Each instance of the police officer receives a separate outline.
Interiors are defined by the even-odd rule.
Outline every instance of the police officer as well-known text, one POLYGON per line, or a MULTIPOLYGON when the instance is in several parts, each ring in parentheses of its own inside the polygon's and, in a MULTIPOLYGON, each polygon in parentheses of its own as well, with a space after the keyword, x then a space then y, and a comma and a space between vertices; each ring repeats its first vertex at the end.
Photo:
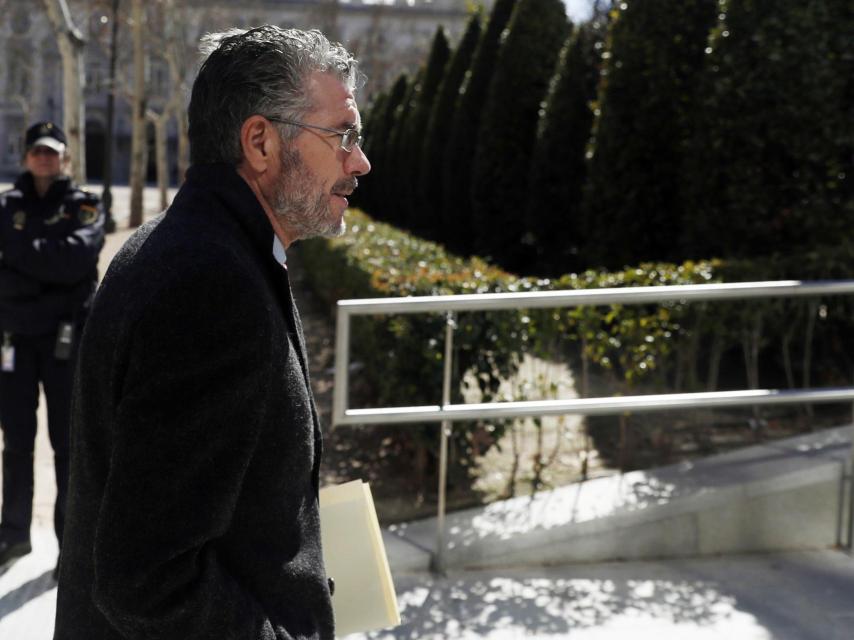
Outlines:
POLYGON ((2 518, 0 522, 0 569, 31 550, 30 535, 34 479, 33 460, 40 382, 46 396, 49 438, 54 451, 57 491, 54 515, 55 530, 61 547, 68 479, 69 419, 75 346, 97 281, 97 259, 104 242, 104 218, 98 198, 76 187, 67 174, 66 136, 60 128, 49 121, 30 126, 25 135, 24 171, 17 179, 13 189, 0 194, 0 330, 2 334, 2 370, 0 374, 0 423, 3 432, 2 477, 2 518))

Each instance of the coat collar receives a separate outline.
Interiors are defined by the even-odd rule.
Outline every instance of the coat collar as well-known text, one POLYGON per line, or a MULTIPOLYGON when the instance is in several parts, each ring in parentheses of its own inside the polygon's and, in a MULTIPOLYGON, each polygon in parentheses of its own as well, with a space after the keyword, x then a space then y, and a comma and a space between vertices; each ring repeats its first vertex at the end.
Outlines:
MULTIPOLYGON (((70 177, 65 175, 59 175, 51 184, 42 201, 49 202, 60 201, 67 192, 75 187, 70 177)), ((34 179, 32 175, 28 170, 19 175, 14 184, 15 188, 19 190, 24 198, 30 200, 39 200, 35 187, 34 179)))
POLYGON ((270 222, 259 201, 247 183, 237 172, 235 166, 225 163, 194 164, 187 170, 185 183, 175 198, 175 204, 180 206, 185 198, 200 199, 211 198, 219 202, 222 207, 231 214, 248 235, 252 244, 260 254, 271 255, 274 233, 270 222))

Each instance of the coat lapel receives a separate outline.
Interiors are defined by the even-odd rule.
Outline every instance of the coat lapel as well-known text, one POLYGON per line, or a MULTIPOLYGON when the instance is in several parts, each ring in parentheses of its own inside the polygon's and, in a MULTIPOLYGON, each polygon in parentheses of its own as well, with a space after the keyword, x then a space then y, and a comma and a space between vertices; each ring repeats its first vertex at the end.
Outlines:
POLYGON ((308 393, 314 428, 315 458, 312 473, 315 491, 319 492, 320 461, 322 457, 322 435, 318 415, 311 387, 307 358, 307 350, 305 344, 302 324, 297 307, 295 303, 290 285, 287 269, 281 268, 281 279, 282 277, 285 302, 285 314, 292 339, 297 348, 297 354, 308 393))

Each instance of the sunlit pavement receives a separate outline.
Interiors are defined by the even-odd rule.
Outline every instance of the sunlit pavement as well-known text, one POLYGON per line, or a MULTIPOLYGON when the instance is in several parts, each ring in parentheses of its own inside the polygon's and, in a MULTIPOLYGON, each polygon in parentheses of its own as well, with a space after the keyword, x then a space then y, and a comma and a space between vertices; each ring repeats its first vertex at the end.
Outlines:
MULTIPOLYGON (((393 631, 350 635, 347 639, 474 639, 507 640, 519 638, 591 640, 627 638, 657 640, 850 640, 854 635, 854 558, 845 552, 829 550, 692 559, 453 572, 443 579, 426 574, 395 575, 403 624, 393 631)), ((51 530, 34 530, 34 553, 20 560, 0 578, 0 638, 12 640, 51 640, 57 591, 51 575, 56 559, 56 545, 51 530)))
POLYGON ((53 579, 52 575, 57 559, 57 544, 52 530, 39 528, 32 531, 33 552, 17 561, 4 573, 0 574, 0 637, 4 640, 50 640, 53 634, 56 599, 56 584, 53 579))
POLYGON ((850 640, 854 634, 854 558, 839 551, 807 551, 791 553, 645 562, 616 563, 450 573, 446 579, 417 574, 395 578, 403 624, 393 631, 347 636, 396 639, 485 638, 496 640, 523 638, 589 640, 625 638, 659 640, 850 640))

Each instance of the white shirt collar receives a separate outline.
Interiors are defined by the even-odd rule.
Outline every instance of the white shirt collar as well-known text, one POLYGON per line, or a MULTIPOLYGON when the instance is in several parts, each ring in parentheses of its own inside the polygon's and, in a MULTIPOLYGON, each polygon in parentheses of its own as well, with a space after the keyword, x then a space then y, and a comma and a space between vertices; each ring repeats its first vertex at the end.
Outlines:
POLYGON ((274 233, 274 238, 273 242, 272 253, 278 264, 286 267, 287 260, 286 251, 284 246, 276 235, 274 233))

